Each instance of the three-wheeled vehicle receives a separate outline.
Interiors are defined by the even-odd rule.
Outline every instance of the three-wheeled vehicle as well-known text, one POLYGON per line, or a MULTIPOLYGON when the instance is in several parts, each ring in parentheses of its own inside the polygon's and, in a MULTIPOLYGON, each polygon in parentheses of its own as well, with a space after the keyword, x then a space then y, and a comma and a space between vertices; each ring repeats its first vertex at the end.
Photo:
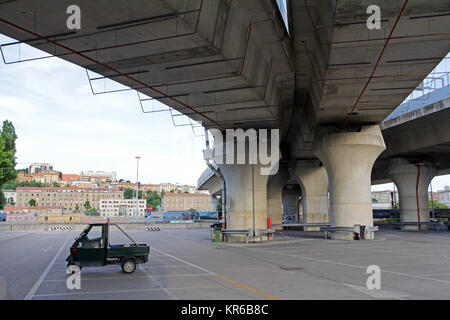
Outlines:
POLYGON ((70 255, 66 258, 67 266, 76 265, 81 268, 92 266, 103 266, 115 264, 120 265, 124 273, 134 273, 137 264, 143 263, 147 262, 150 249, 147 244, 137 244, 119 225, 107 222, 90 223, 75 240, 70 249, 70 255), (121 244, 114 245, 109 243, 110 239, 109 234, 110 227, 117 227, 132 243, 127 245, 121 244))

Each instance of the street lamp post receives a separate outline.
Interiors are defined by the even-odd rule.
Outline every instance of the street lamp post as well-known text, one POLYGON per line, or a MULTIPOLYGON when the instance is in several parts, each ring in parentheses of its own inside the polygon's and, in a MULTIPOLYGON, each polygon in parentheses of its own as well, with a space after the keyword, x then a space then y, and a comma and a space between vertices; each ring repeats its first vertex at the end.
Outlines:
POLYGON ((139 166, 139 162, 140 156, 136 156, 137 162, 137 171, 136 188, 136 207, 135 214, 137 217, 139 213, 138 206, 138 185, 139 181, 138 176, 139 166))

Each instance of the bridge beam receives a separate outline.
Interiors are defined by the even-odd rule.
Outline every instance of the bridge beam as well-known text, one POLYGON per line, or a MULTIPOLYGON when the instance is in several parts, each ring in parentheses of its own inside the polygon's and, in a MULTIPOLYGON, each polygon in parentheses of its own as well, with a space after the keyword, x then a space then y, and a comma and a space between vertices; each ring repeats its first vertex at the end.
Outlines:
MULTIPOLYGON (((297 181, 301 188, 302 192, 302 208, 304 220, 304 223, 325 223, 329 222, 328 205, 328 177, 325 167, 319 165, 318 161, 310 160, 298 160, 295 168, 292 168, 291 172, 291 176, 297 181)), ((305 227, 305 231, 315 231, 319 230, 319 227, 305 227)))
MULTIPOLYGON (((428 201, 428 186, 431 181, 437 172, 434 167, 422 164, 411 164, 408 160, 400 158, 391 159, 388 171, 390 176, 393 180, 397 187, 399 192, 400 214, 400 222, 429 222, 430 220, 428 201)), ((428 227, 422 225, 420 229, 418 225, 403 225, 401 230, 416 230, 425 229, 428 227)))
MULTIPOLYGON (((362 225, 368 227, 373 225, 373 220, 371 196, 371 172, 374 162, 382 151, 386 149, 381 131, 378 125, 367 125, 361 127, 360 132, 348 132, 327 134, 321 137, 314 143, 313 150, 314 154, 320 159, 325 166, 328 174, 331 206, 331 220, 334 226, 341 227, 350 227, 356 225, 362 225)), ((349 232, 334 232, 332 236, 334 239, 351 240, 353 235, 349 232)), ((373 239, 373 234, 367 233, 366 239, 373 239)))

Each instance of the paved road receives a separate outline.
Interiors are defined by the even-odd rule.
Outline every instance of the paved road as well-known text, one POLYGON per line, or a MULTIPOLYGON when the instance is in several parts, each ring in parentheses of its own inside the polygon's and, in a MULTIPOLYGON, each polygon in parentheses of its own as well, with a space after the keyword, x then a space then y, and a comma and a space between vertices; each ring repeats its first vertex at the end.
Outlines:
POLYGON ((319 233, 305 233, 297 231, 284 232, 276 236, 280 240, 263 244, 216 244, 210 242, 209 229, 178 229, 155 232, 136 230, 129 232, 138 242, 151 244, 150 262, 140 266, 132 276, 121 273, 119 266, 84 268, 81 273, 81 290, 69 290, 66 285, 65 260, 72 242, 78 232, 0 232, 0 299, 233 299, 450 299, 450 232, 422 232, 379 231, 375 241, 355 241, 351 242, 324 240, 319 233), (381 269, 381 290, 369 290, 366 286, 368 265, 378 265, 381 269))

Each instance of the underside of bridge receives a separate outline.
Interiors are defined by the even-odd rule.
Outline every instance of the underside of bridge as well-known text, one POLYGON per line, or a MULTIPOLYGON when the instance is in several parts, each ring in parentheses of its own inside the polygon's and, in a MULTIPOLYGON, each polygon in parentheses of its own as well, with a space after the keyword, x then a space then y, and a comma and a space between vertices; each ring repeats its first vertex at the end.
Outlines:
MULTIPOLYGON (((336 226, 347 227, 356 224, 372 226, 370 202, 370 179, 373 163, 386 147, 378 124, 400 104, 450 50, 450 2, 446 0, 322 0, 286 0, 288 30, 275 0, 138 0, 120 1, 116 0, 76 1, 81 10, 81 29, 69 30, 66 24, 69 1, 33 0, 0 1, 0 33, 83 67, 99 75, 99 79, 108 78, 138 92, 147 101, 158 101, 200 123, 205 127, 222 130, 236 128, 257 128, 280 129, 281 166, 288 166, 292 172, 301 161, 315 164, 319 175, 327 174, 330 194, 330 222, 336 226), (379 5, 381 16, 380 29, 369 29, 366 22, 370 15, 366 9, 371 5, 379 5)), ((256 228, 253 215, 257 214, 258 228, 267 227, 267 179, 258 176, 249 165, 243 164, 227 169, 227 198, 225 211, 240 217, 234 228, 256 228), (255 189, 261 203, 255 204, 255 189)), ((324 214, 325 205, 315 205, 318 214, 324 214)), ((2 53, 17 44, 2 45, 2 53)), ((310 199, 325 199, 323 193, 310 199)), ((321 221, 329 221, 326 212, 321 221)), ((335 238, 350 239, 347 234, 335 238)))

